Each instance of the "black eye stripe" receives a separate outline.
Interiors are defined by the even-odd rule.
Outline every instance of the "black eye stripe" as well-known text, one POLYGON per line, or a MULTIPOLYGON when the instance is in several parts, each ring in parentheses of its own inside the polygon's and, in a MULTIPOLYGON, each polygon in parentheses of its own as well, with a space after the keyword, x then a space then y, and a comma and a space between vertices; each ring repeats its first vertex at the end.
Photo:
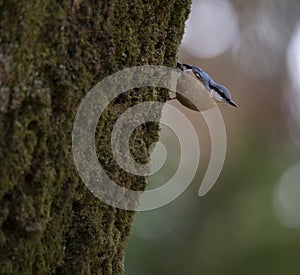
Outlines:
POLYGON ((222 98, 226 99, 226 97, 225 93, 216 87, 214 86, 210 87, 217 92, 222 98))

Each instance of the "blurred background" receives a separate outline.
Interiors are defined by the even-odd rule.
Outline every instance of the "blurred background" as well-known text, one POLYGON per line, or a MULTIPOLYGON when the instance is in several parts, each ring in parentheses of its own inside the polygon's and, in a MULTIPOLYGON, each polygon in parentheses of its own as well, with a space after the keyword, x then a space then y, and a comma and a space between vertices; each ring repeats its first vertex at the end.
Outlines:
MULTIPOLYGON (((226 127, 228 143, 225 164, 218 180, 210 192, 202 197, 198 197, 198 190, 208 165, 210 154, 210 139, 207 127, 200 113, 188 110, 175 101, 171 103, 179 108, 188 116, 198 133, 201 151, 201 160, 197 174, 188 189, 178 198, 166 206, 152 211, 137 213, 133 233, 127 248, 126 274, 132 275, 173 274, 300 274, 299 256, 300 252, 300 0, 231 0, 194 0, 179 54, 179 61, 199 66, 211 75, 213 79, 229 88, 238 108, 227 105, 220 105, 226 127)), ((169 129, 163 127, 161 133, 161 142, 165 144, 168 150, 168 160, 160 170, 149 178, 150 189, 172 177, 180 159, 180 146, 176 137, 169 129)))

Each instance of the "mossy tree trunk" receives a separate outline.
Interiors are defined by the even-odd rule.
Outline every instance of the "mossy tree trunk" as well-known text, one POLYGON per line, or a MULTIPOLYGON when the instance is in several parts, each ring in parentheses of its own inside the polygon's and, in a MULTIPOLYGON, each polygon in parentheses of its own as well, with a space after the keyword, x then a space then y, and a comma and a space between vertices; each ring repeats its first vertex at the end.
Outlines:
MULTIPOLYGON (((148 64, 174 66, 177 52, 184 30, 184 23, 187 18, 191 1, 159 0, 149 1, 135 0, 129 1, 55 0, 33 1, 0 0, 0 146, 0 184, 0 274, 123 274, 124 265, 124 248, 130 234, 134 213, 113 208, 94 197, 80 180, 73 163, 71 143, 72 123, 79 104, 87 92, 98 82, 112 73, 128 67, 148 64)), ((158 127, 142 127, 136 134, 137 139, 147 141, 142 144, 143 158, 149 157, 148 145, 158 139, 158 127)), ((149 88, 145 93, 136 93, 135 103, 150 100, 166 101, 168 97, 166 92, 157 93, 149 88)), ((112 105, 108 111, 111 119, 103 124, 98 135, 107 136, 115 119, 120 115, 112 105)), ((142 190, 145 186, 145 178, 127 176, 125 185, 142 190)), ((100 145, 99 153, 102 158, 110 158, 108 142, 100 145)), ((121 172, 113 165, 105 167, 112 177, 117 177, 121 172)), ((123 105, 124 110, 133 104, 129 96, 118 103, 123 105)))

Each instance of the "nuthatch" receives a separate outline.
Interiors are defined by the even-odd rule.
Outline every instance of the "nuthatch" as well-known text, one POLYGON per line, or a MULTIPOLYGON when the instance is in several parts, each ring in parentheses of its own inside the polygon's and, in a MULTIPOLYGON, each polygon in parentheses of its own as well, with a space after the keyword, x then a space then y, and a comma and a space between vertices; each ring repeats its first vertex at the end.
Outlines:
POLYGON ((236 103, 232 101, 230 92, 229 91, 226 87, 222 85, 217 83, 205 72, 201 69, 192 65, 183 63, 177 62, 177 66, 181 71, 186 72, 191 72, 194 74, 197 79, 199 79, 206 89, 216 101, 225 102, 226 102, 235 107, 237 107, 236 103))

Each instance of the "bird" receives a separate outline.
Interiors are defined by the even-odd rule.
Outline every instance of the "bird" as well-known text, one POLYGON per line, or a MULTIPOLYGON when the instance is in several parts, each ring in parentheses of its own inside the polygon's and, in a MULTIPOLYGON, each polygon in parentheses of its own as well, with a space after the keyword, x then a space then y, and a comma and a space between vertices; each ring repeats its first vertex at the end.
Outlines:
MULTIPOLYGON (((177 61, 176 67, 180 69, 181 72, 186 73, 192 73, 192 75, 196 77, 197 80, 200 80, 203 85, 210 96, 214 98, 215 101, 220 102, 225 102, 237 108, 237 104, 232 100, 230 92, 226 87, 220 84, 215 82, 205 71, 197 67, 190 64, 180 63, 182 62, 177 61)), ((195 105, 190 102, 186 99, 184 99, 178 92, 176 97, 182 104, 191 109, 196 110, 198 109, 195 105)))

